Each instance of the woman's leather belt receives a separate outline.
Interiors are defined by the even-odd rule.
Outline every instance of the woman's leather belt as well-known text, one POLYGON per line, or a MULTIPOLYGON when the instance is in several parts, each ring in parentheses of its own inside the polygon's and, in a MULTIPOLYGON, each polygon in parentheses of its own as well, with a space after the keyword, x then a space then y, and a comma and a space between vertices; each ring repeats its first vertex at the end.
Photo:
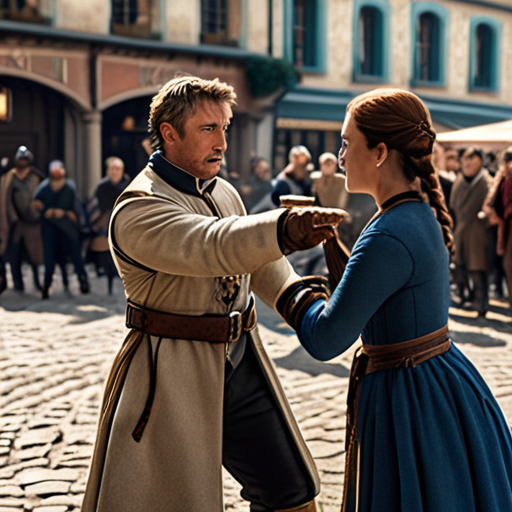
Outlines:
POLYGON ((346 458, 345 479, 343 497, 342 512, 353 512, 357 510, 357 502, 358 446, 356 424, 358 404, 361 386, 364 375, 385 369, 400 368, 414 368, 419 364, 435 356, 447 352, 451 346, 451 341, 448 334, 448 325, 425 336, 404 342, 380 346, 363 344, 355 353, 351 369, 347 402, 346 449, 346 458))
POLYGON ((213 343, 232 343, 237 341, 241 336, 255 327, 256 323, 256 312, 253 295, 251 295, 250 304, 244 313, 235 311, 227 315, 209 315, 199 316, 181 315, 153 310, 128 300, 126 314, 126 326, 156 337, 189 340, 203 341, 213 343))

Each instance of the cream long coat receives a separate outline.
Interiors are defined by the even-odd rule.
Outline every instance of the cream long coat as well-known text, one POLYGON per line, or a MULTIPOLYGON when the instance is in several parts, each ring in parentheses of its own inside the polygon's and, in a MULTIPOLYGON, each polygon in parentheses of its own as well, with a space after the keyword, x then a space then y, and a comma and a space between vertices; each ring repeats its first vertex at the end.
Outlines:
MULTIPOLYGON (((133 440, 132 433, 144 408, 148 390, 149 353, 154 351, 157 340, 141 341, 133 331, 125 342, 113 366, 108 384, 115 390, 106 396, 82 512, 219 512, 223 511, 222 462, 222 422, 225 345, 194 341, 164 339, 159 347, 156 392, 148 424, 139 443, 133 440), (121 367, 133 355, 125 376, 121 367)), ((233 310, 244 311, 250 289, 272 307, 281 291, 298 277, 279 250, 275 226, 282 209, 247 217, 240 198, 232 186, 218 177, 211 196, 220 216, 213 216, 196 179, 198 194, 190 195, 170 186, 148 166, 123 193, 113 214, 116 241, 123 254, 154 271, 143 270, 113 255, 129 299, 153 309, 186 315, 227 314, 218 276, 242 275, 242 286, 233 310)), ((262 345, 257 328, 248 335, 247 342, 253 344, 263 370, 275 393, 293 436, 318 489, 318 476, 311 456, 300 434, 273 367, 262 345)))

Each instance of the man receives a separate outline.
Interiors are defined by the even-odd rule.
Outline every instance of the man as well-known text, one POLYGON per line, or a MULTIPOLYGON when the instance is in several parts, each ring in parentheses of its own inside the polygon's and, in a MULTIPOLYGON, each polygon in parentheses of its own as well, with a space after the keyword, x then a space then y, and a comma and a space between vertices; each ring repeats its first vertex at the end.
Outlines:
POLYGON ((66 172, 63 162, 59 160, 53 160, 49 165, 49 179, 36 191, 33 204, 36 209, 42 212, 43 221, 42 222, 45 274, 42 299, 48 299, 58 256, 69 254, 74 266, 79 281, 80 291, 85 294, 89 292, 89 283, 81 252, 80 233, 78 223, 81 213, 78 209, 79 201, 76 192, 72 186, 66 182, 66 172))
POLYGON ((311 161, 311 155, 309 151, 305 146, 300 145, 292 147, 289 153, 289 163, 281 173, 277 177, 271 195, 272 201, 276 206, 280 206, 280 196, 290 194, 308 196, 312 196, 311 183, 308 176, 308 165, 311 161))
POLYGON ((119 197, 110 225, 110 240, 116 265, 123 280, 128 301, 127 324, 132 329, 114 363, 106 387, 97 441, 83 504, 82 512, 167 512, 198 511, 219 512, 223 511, 222 463, 242 485, 242 496, 251 503, 251 512, 284 510, 308 512, 317 510, 313 500, 319 485, 314 463, 300 435, 272 365, 258 337, 251 289, 272 307, 280 292, 298 278, 282 254, 313 246, 332 236, 333 228, 342 218, 340 211, 319 209, 277 210, 247 217, 241 199, 229 182, 216 177, 227 147, 225 133, 231 118, 236 95, 229 85, 188 76, 171 79, 151 101, 150 130, 156 150, 147 166, 119 197))
POLYGON ((490 263, 491 243, 489 228, 485 216, 481 210, 492 180, 488 172, 483 166, 483 154, 479 149, 469 148, 463 153, 461 171, 453 185, 450 198, 450 209, 454 218, 455 228, 454 232, 455 252, 454 257, 459 295, 462 301, 465 299, 464 291, 467 286, 467 276, 472 282, 469 298, 473 301, 472 306, 483 318, 488 310, 488 281, 487 277, 490 263))
MULTIPOLYGON (((38 265, 43 262, 43 254, 40 215, 31 205, 34 192, 44 177, 41 172, 32 165, 33 156, 26 146, 20 146, 15 155, 14 167, 0 178, 0 257, 4 257, 10 264, 15 291, 24 291, 24 286, 22 274, 22 264, 25 259, 31 264, 34 284, 37 289, 41 290, 38 274, 38 265)), ((5 287, 5 280, 2 276, 1 280, 4 284, 0 286, 5 287)), ((4 272, 0 271, 3 277, 4 272)))
POLYGON ((129 178, 124 172, 124 163, 119 157, 111 156, 106 159, 106 172, 107 176, 100 181, 88 206, 92 227, 94 234, 89 248, 93 256, 98 275, 106 275, 108 280, 108 293, 112 295, 113 280, 117 273, 109 248, 107 236, 109 220, 116 201, 120 194, 129 184, 129 178))
POLYGON ((338 168, 338 158, 333 153, 327 152, 321 155, 318 159, 320 170, 311 173, 312 187, 312 191, 321 206, 346 209, 349 201, 349 194, 345 187, 346 177, 342 174, 337 172, 338 168))

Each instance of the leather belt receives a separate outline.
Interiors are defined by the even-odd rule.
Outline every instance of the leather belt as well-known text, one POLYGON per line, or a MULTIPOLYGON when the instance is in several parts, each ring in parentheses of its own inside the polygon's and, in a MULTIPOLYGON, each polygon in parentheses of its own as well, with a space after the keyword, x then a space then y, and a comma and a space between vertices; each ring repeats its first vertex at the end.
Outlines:
POLYGON ((232 312, 228 315, 208 315, 200 316, 182 315, 158 311, 139 305, 128 299, 126 313, 126 326, 156 337, 188 340, 203 341, 211 343, 234 343, 244 334, 254 328, 256 324, 256 312, 254 299, 251 294, 249 307, 242 313, 238 311, 232 312))

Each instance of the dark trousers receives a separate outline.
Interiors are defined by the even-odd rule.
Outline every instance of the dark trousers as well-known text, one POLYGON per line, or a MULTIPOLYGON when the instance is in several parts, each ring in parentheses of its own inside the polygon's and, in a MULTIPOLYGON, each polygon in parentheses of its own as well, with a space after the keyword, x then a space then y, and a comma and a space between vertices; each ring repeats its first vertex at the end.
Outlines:
MULTIPOLYGON (((14 288, 19 291, 24 291, 24 286, 22 274, 22 265, 25 257, 28 261, 29 258, 23 238, 21 240, 15 243, 11 241, 9 245, 9 251, 8 249, 9 256, 8 260, 10 265, 14 288)), ((41 288, 40 285, 37 265, 31 265, 33 276, 34 284, 37 288, 41 288)))
POLYGON ((488 277, 486 271, 469 271, 469 275, 471 279, 473 286, 473 303, 476 310, 480 314, 485 314, 488 309, 488 277))
POLYGON ((78 276, 86 276, 86 272, 82 258, 80 242, 78 236, 74 237, 68 236, 60 229, 49 222, 43 222, 42 230, 43 238, 43 244, 45 267, 45 287, 50 286, 55 271, 55 267, 58 262, 59 255, 65 254, 69 254, 73 263, 78 276))
POLYGON ((251 512, 267 512, 295 507, 314 499, 314 484, 291 436, 254 353, 252 343, 248 340, 243 358, 235 369, 226 360, 226 372, 224 404, 223 440, 223 465, 242 486, 241 496, 251 503, 251 512))

